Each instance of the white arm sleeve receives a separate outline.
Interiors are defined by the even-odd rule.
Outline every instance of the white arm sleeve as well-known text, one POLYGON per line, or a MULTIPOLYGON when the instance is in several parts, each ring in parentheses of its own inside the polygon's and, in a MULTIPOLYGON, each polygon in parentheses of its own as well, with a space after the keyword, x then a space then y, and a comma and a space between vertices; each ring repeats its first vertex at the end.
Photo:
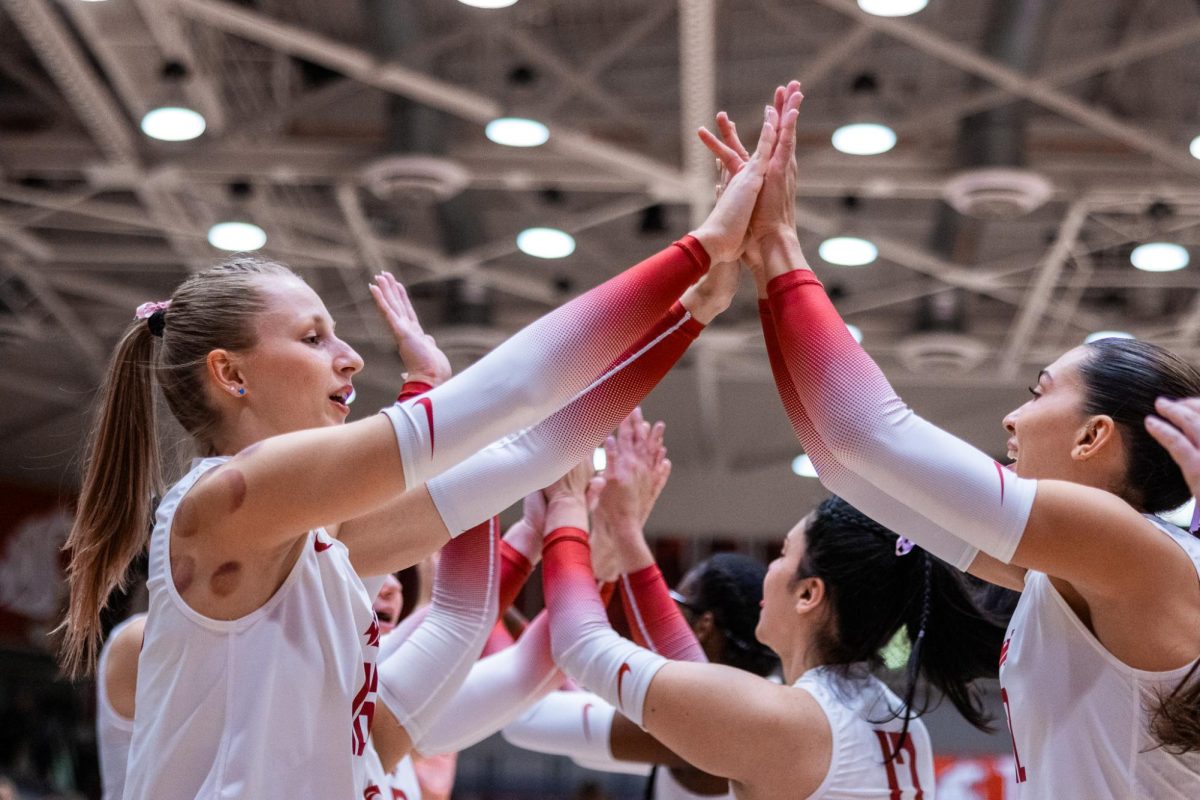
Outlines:
POLYGON ((481 652, 497 614, 498 596, 498 523, 493 519, 444 545, 438 564, 431 603, 423 622, 378 666, 379 696, 403 727, 413 742, 417 742, 458 690, 481 652))
POLYGON ((498 731, 527 709, 529 705, 553 690, 562 682, 563 676, 551 658, 548 619, 543 611, 529 626, 515 644, 496 654, 480 660, 472 668, 463 685, 420 739, 414 741, 414 749, 426 755, 461 751, 498 731))
POLYGON ((531 751, 565 756, 594 763, 613 762, 609 744, 615 709, 600 697, 589 692, 555 691, 540 700, 514 721, 504 727, 502 733, 509 743, 531 751))

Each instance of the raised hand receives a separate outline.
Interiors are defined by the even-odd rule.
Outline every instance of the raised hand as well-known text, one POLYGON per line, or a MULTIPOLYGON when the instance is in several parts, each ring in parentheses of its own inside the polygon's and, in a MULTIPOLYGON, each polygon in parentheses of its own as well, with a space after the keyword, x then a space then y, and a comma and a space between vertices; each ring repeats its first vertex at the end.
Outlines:
POLYGON ((736 171, 730 170, 733 176, 705 221, 692 233, 706 249, 713 264, 736 261, 742 252, 745 236, 772 152, 775 148, 779 118, 774 106, 767 106, 764 113, 764 122, 755 151, 736 171))
POLYGON ((1200 495, 1200 397, 1178 400, 1159 399, 1156 403, 1156 410, 1161 417, 1149 416, 1146 420, 1147 430, 1171 455, 1181 469, 1194 497, 1200 495))
MULTIPOLYGON (((702 324, 707 325, 730 306, 737 291, 741 273, 737 261, 711 264, 710 269, 701 280, 687 289, 680 299, 681 304, 702 324)), ((720 180, 716 188, 716 198, 718 203, 732 175, 718 160, 720 180)), ((743 246, 751 241, 747 232, 743 246)))
POLYGON ((397 349, 407 371, 405 379, 409 381, 420 381, 436 387, 450 378, 452 372, 449 360, 437 346, 433 337, 425 333, 405 289, 390 273, 385 272, 375 276, 375 282, 368 287, 381 314, 387 323, 397 344, 397 349))
POLYGON ((644 525, 668 479, 671 469, 663 441, 665 426, 661 421, 652 425, 645 421, 640 409, 636 409, 605 443, 607 462, 605 473, 606 483, 593 516, 593 526, 597 537, 611 540, 616 556, 620 573, 634 572, 654 562, 644 536, 644 525))

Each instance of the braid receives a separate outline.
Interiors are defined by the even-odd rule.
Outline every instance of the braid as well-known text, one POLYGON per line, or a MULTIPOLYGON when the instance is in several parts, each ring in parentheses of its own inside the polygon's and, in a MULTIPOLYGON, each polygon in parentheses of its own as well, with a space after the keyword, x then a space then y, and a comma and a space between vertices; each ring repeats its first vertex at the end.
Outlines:
POLYGON ((921 666, 921 657, 932 606, 933 584, 933 560, 926 551, 921 550, 923 581, 921 606, 917 629, 906 669, 907 675, 907 683, 904 701, 904 720, 899 742, 896 748, 897 753, 904 747, 910 722, 915 717, 920 715, 914 713, 913 708, 921 666))

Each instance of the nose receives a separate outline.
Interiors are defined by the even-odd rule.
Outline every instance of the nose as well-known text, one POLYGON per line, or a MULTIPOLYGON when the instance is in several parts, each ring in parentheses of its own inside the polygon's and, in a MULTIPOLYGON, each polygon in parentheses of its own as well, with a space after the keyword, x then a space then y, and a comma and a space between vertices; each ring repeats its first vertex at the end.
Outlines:
POLYGON ((335 363, 337 370, 348 377, 362 370, 364 365, 364 361, 360 355, 347 343, 339 339, 340 350, 336 358, 335 363))
POLYGON ((1007 414, 1003 420, 1003 426, 1009 434, 1015 434, 1015 424, 1018 414, 1019 409, 1015 409, 1007 414))

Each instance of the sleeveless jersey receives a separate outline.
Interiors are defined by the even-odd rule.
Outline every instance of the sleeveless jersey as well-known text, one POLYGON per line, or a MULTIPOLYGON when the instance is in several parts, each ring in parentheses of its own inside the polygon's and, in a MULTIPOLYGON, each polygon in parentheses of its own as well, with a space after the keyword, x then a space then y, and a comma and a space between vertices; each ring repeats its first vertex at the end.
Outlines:
POLYGON ((111 631, 105 647, 101 651, 96 674, 97 700, 97 743, 104 800, 121 800, 124 790, 127 763, 134 723, 133 719, 122 716, 110 703, 107 688, 107 664, 110 644, 128 626, 143 615, 134 615, 122 622, 111 631))
MULTIPOLYGON (((1153 798, 1157 800, 1194 800, 1200 796, 1200 753, 1173 755, 1157 747, 1148 727, 1158 693, 1172 691, 1188 673, 1190 665, 1164 673, 1129 668, 1108 651, 1084 625, 1043 572, 1028 571, 1024 589, 1007 632, 1000 663, 1002 694, 1014 748, 1016 779, 1022 800, 1153 798)), ((1157 518, 1146 515, 1186 551, 1200 573, 1200 540, 1157 518)))
POLYGON ((933 752, 927 728, 919 718, 909 722, 907 735, 901 743, 902 719, 892 717, 904 704, 882 681, 866 672, 865 667, 852 677, 844 678, 825 666, 807 671, 793 686, 806 690, 817 700, 829 721, 832 734, 832 751, 829 769, 824 780, 808 800, 864 800, 869 797, 884 800, 915 800, 932 797, 935 787, 933 752))
POLYGON ((308 532, 301 554, 279 589, 263 606, 237 620, 216 620, 201 615, 186 604, 173 584, 170 561, 170 530, 177 507, 196 481, 227 458, 203 459, 167 493, 158 508, 151 538, 148 573, 149 609, 139 667, 135 721, 126 779, 125 800, 198 799, 293 800, 298 797, 358 800, 366 785, 364 754, 375 706, 378 627, 365 588, 352 568, 346 547, 319 529, 308 532))

